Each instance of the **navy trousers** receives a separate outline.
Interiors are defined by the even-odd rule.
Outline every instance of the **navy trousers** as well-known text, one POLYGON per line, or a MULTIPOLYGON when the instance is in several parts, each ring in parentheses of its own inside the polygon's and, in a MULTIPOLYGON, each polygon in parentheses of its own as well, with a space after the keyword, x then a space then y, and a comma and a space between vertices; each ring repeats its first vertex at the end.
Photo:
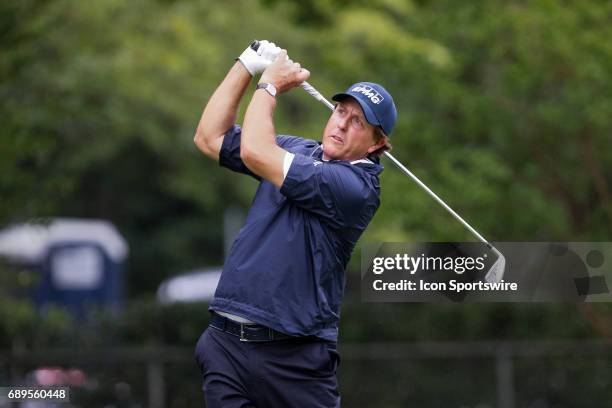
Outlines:
POLYGON ((340 407, 340 399, 337 388, 336 370, 339 363, 339 355, 336 349, 337 344, 315 339, 294 339, 264 342, 242 342, 238 337, 209 326, 201 336, 196 347, 196 359, 203 376, 203 389, 207 408, 307 408, 331 408, 340 407))

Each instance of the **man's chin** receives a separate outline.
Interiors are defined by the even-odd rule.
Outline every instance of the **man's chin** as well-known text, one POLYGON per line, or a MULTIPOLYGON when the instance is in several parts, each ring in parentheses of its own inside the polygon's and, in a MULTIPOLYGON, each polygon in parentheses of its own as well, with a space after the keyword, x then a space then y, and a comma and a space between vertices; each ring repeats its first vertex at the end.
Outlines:
POLYGON ((325 148, 324 146, 323 151, 323 158, 326 160, 339 160, 339 153, 332 148, 325 148))

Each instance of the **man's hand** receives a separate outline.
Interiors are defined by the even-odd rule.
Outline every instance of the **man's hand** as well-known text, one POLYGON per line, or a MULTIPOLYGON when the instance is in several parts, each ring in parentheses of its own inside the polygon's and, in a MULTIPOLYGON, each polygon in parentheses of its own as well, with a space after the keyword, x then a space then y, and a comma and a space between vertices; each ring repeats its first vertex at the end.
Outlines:
POLYGON ((274 62, 265 69, 260 80, 261 83, 270 83, 274 85, 279 93, 285 92, 294 87, 298 86, 310 77, 310 73, 308 70, 301 68, 300 64, 289 59, 287 55, 287 51, 283 49, 274 62))
POLYGON ((264 69, 272 63, 280 53, 281 49, 271 42, 264 40, 262 40, 257 51, 253 50, 249 45, 238 58, 252 77, 264 71, 264 69))

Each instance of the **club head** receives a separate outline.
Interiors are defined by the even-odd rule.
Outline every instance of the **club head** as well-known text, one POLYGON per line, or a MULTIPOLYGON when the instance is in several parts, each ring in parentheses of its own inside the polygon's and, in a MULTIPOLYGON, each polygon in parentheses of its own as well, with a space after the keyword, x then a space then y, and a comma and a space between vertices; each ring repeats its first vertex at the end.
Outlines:
POLYGON ((492 283, 498 282, 502 280, 505 272, 506 260, 503 254, 496 248, 488 242, 464 242, 462 243, 453 243, 456 253, 461 256, 466 256, 474 258, 484 257, 482 260, 486 259, 485 264, 488 269, 478 270, 478 272, 472 274, 469 278, 473 281, 480 281, 492 283))
POLYGON ((495 250, 496 253, 498 253, 498 258, 486 274, 484 278, 485 282, 493 283, 500 282, 503 278, 505 270, 506 261, 504 256, 499 251, 495 250))

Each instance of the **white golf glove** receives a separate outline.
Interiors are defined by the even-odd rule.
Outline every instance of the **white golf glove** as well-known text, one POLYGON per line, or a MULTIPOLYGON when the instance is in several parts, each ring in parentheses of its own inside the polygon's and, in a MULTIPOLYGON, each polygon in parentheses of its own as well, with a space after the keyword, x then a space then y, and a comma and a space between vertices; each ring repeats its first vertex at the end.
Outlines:
POLYGON ((239 57, 240 61, 251 75, 254 76, 264 71, 266 67, 273 62, 281 51, 281 48, 276 46, 274 43, 264 40, 259 41, 259 47, 257 51, 253 50, 249 45, 239 57))

